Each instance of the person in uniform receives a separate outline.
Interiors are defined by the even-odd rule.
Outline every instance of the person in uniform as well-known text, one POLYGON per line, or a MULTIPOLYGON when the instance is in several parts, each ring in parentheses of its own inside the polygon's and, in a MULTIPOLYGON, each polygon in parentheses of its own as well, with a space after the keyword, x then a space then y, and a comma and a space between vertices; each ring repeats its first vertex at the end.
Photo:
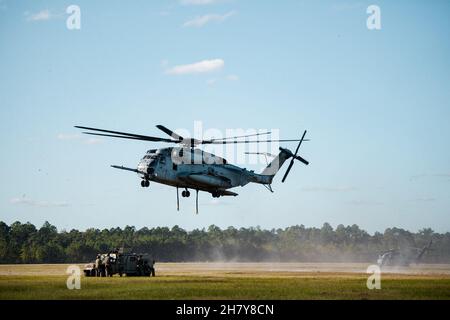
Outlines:
POLYGON ((155 277, 155 270, 154 266, 155 264, 155 260, 152 260, 149 265, 150 275, 154 277, 155 277))
POLYGON ((100 269, 101 262, 100 257, 100 255, 97 255, 97 257, 95 261, 95 276, 99 277, 101 276, 100 269))
POLYGON ((137 275, 139 275, 139 276, 143 274, 143 264, 142 255, 139 255, 136 262, 136 267, 137 275))
POLYGON ((111 260, 110 255, 108 254, 105 259, 105 266, 106 272, 106 276, 111 277, 112 277, 112 273, 111 260))
POLYGON ((104 262, 100 257, 100 266, 99 264, 100 275, 101 277, 105 277, 106 275, 105 270, 106 272, 105 268, 105 264, 104 262))

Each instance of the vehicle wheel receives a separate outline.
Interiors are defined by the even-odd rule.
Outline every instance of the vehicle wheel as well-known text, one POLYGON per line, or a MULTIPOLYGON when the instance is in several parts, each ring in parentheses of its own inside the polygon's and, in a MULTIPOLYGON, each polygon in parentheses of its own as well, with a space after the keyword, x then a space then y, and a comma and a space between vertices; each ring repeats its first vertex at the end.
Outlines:
POLYGON ((149 180, 146 180, 145 183, 145 187, 149 187, 150 185, 150 184, 149 180))
POLYGON ((186 197, 190 197, 190 192, 188 191, 186 191, 186 197))
POLYGON ((184 191, 182 191, 182 197, 186 197, 186 192, 184 191))
POLYGON ((141 183, 141 187, 145 187, 145 180, 142 180, 141 183))
POLYGON ((122 277, 124 275, 121 273, 119 273, 119 276, 122 277))

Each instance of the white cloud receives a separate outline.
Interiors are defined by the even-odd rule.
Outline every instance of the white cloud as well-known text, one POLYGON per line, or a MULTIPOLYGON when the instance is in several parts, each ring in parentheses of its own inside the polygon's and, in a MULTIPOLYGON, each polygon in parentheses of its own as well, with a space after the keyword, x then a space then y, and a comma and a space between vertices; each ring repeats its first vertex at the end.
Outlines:
POLYGON ((214 4, 224 1, 222 0, 180 0, 180 3, 183 5, 207 5, 214 4))
POLYGON ((239 80, 239 76, 235 75, 229 75, 225 78, 230 81, 237 81, 239 80))
POLYGON ((39 201, 34 200, 24 197, 15 197, 17 198, 12 198, 9 203, 20 205, 24 205, 34 207, 66 207, 70 205, 66 202, 59 202, 39 201))
POLYGON ((30 21, 44 21, 49 20, 52 16, 49 10, 47 9, 43 10, 42 10, 36 13, 31 13, 25 12, 26 17, 27 15, 27 20, 30 21))
POLYGON ((220 70, 224 67, 224 60, 220 59, 214 59, 210 60, 205 60, 198 62, 190 64, 174 66, 175 67, 169 68, 166 72, 167 74, 176 75, 197 74, 208 73, 220 70))
POLYGON ((196 17, 196 18, 189 20, 183 24, 183 27, 202 27, 208 23, 211 22, 221 23, 228 19, 230 17, 234 15, 236 13, 233 11, 227 13, 222 15, 218 14, 208 14, 196 17))

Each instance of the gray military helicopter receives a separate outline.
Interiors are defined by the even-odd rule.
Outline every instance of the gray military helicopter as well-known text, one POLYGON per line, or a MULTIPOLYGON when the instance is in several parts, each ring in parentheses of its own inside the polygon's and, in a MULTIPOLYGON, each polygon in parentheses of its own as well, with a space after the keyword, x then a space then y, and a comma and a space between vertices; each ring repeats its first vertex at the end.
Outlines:
POLYGON ((155 142, 175 143, 180 147, 170 147, 148 150, 135 168, 113 165, 111 167, 136 173, 141 177, 141 187, 149 187, 151 181, 175 187, 177 191, 177 210, 179 210, 179 188, 183 188, 182 197, 190 197, 190 189, 196 190, 196 213, 198 213, 198 191, 210 192, 212 197, 231 196, 239 195, 229 189, 239 186, 244 186, 251 182, 264 185, 269 191, 273 192, 271 185, 274 177, 286 160, 291 159, 290 163, 282 179, 284 183, 296 159, 308 166, 309 162, 297 154, 303 141, 310 141, 304 138, 307 131, 305 130, 301 139, 275 140, 240 140, 238 139, 270 134, 270 132, 216 139, 202 140, 182 137, 171 130, 161 125, 155 126, 172 138, 165 138, 80 126, 74 127, 85 130, 84 134, 108 137, 155 142), (260 174, 228 163, 226 159, 204 151, 196 147, 201 145, 276 142, 294 142, 298 142, 295 153, 285 148, 279 148, 279 155, 273 155, 266 153, 254 153, 274 158, 260 174))
POLYGON ((410 266, 410 264, 415 264, 419 263, 422 259, 426 252, 431 251, 432 240, 430 240, 428 244, 422 248, 407 248, 402 250, 398 248, 396 249, 392 249, 382 252, 379 256, 377 260, 377 264, 381 267, 386 266, 410 266))

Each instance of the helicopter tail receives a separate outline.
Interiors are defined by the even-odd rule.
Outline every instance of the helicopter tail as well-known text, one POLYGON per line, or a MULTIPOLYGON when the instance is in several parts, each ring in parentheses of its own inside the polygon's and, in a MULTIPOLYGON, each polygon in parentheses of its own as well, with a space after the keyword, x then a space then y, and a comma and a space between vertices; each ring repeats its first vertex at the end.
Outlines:
POLYGON ((289 159, 292 155, 291 151, 287 149, 280 148, 280 152, 279 153, 267 166, 261 173, 260 175, 264 176, 268 176, 272 178, 274 177, 281 168, 285 161, 289 159))
POLYGON ((422 248, 418 255, 417 254, 416 260, 419 261, 427 251, 431 251, 432 240, 430 240, 430 242, 426 246, 422 248))
POLYGON ((269 165, 265 168, 261 174, 263 176, 268 176, 270 182, 266 183, 271 185, 273 178, 282 166, 286 160, 291 159, 290 163, 282 179, 283 184, 284 183, 294 163, 294 160, 298 160, 308 166, 309 162, 300 156, 297 155, 299 150, 300 146, 304 140, 307 131, 305 130, 301 139, 296 149, 295 153, 294 153, 288 149, 283 148, 279 148, 280 152, 269 165))

